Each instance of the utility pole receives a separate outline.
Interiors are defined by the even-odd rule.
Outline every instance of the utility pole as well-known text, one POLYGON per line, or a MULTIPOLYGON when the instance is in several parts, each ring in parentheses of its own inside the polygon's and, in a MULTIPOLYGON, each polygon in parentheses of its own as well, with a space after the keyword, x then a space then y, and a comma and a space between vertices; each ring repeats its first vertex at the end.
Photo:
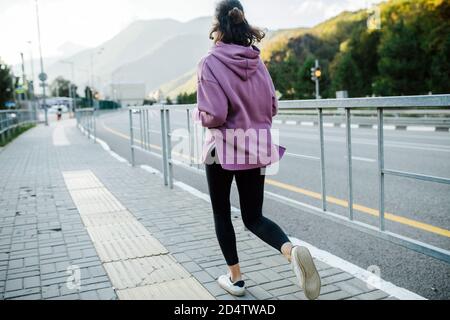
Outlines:
POLYGON ((70 65, 71 69, 71 83, 69 87, 69 94, 72 100, 71 101, 71 107, 72 111, 76 110, 77 104, 76 106, 76 101, 77 95, 76 90, 74 93, 73 86, 75 86, 74 66, 74 62, 72 61, 61 61, 61 63, 62 63, 70 65))
MULTIPOLYGON (((35 90, 34 89, 35 74, 34 65, 33 55, 32 46, 32 41, 27 41, 27 42, 29 45, 29 56, 30 60, 31 74, 32 84, 33 82, 33 88, 31 89, 35 90)), ((32 92, 34 96, 34 91, 33 92, 32 92)))
POLYGON ((316 99, 321 99, 320 94, 319 81, 322 75, 322 72, 319 63, 319 62, 316 58, 315 63, 315 67, 311 68, 311 80, 315 82, 315 93, 316 99))
POLYGON ((93 89, 95 85, 94 64, 94 59, 95 55, 100 55, 103 53, 104 49, 103 47, 96 51, 91 51, 90 56, 90 66, 91 80, 90 78, 91 85, 90 85, 92 90, 93 89))
POLYGON ((23 100, 27 100, 28 99, 28 95, 26 90, 24 89, 27 88, 28 88, 26 76, 25 69, 24 55, 22 51, 20 54, 21 56, 21 60, 22 78, 22 90, 24 90, 23 93, 25 99, 23 100))
POLYGON ((45 125, 48 126, 48 112, 46 102, 46 88, 45 90, 46 84, 47 76, 44 70, 41 41, 40 28, 39 13, 38 0, 35 0, 36 8, 37 27, 38 37, 39 50, 40 58, 40 64, 41 72, 39 75, 39 80, 41 81, 42 91, 42 98, 45 115, 45 125))

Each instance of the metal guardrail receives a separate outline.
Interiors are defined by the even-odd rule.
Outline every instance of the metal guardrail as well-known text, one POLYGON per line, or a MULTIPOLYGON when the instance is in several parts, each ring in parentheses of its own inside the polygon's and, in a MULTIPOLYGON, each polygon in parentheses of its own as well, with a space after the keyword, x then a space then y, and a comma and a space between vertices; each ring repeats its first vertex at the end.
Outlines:
MULTIPOLYGON (((427 110, 435 108, 450 108, 450 95, 436 95, 432 96, 415 96, 395 97, 317 100, 280 101, 279 110, 315 110, 318 127, 318 142, 320 146, 320 172, 322 208, 310 207, 309 211, 356 229, 403 246, 416 251, 450 263, 450 251, 387 231, 385 227, 385 176, 390 175, 419 180, 450 185, 450 179, 395 170, 386 168, 384 164, 384 110, 420 108, 427 110), (369 224, 354 220, 353 189, 352 141, 351 137, 352 111, 369 108, 377 111, 377 145, 378 155, 377 159, 379 216, 378 229, 369 224), (345 113, 346 148, 347 162, 348 217, 328 211, 327 204, 324 131, 324 110, 331 109, 342 109, 345 113)), ((196 105, 153 105, 155 106, 129 107, 130 131, 130 145, 133 167, 135 163, 135 150, 139 150, 161 158, 165 185, 173 188, 173 165, 179 165, 198 173, 204 173, 199 165, 195 166, 192 161, 193 151, 196 147, 203 145, 193 137, 191 121, 191 111, 196 105), (172 159, 172 152, 171 141, 174 136, 171 132, 170 113, 173 111, 184 112, 187 117, 186 121, 189 141, 189 164, 172 159), (156 152, 150 143, 150 137, 151 133, 160 135, 161 141, 160 153, 156 152), (150 130, 151 123, 153 119, 153 126, 159 120, 161 130, 150 130), (149 112, 159 112, 159 119, 149 116, 149 112), (139 118, 137 122, 132 118, 135 113, 139 118), (140 138, 139 143, 137 137, 136 131, 139 131, 140 138)))
MULTIPOLYGON (((450 117, 446 118, 437 118, 431 117, 427 118, 405 117, 394 117, 384 117, 384 124, 394 126, 399 128, 409 126, 417 126, 434 127, 444 129, 448 131, 450 127, 450 117)), ((308 122, 314 125, 318 125, 317 117, 312 115, 287 114, 280 114, 276 119, 285 120, 297 120, 303 122, 308 122)), ((359 125, 372 127, 377 124, 377 115, 371 116, 357 116, 352 113, 352 123, 359 125)), ((323 114, 327 122, 338 126, 345 123, 346 119, 345 114, 341 115, 331 115, 323 114)))
POLYGON ((29 124, 33 124, 37 122, 37 115, 36 111, 32 110, 0 110, 0 141, 3 142, 7 141, 10 137, 15 129, 22 125, 29 124))
POLYGON ((96 110, 93 108, 81 108, 75 110, 75 115, 77 123, 78 128, 85 130, 84 131, 90 140, 92 138, 96 143, 96 110))

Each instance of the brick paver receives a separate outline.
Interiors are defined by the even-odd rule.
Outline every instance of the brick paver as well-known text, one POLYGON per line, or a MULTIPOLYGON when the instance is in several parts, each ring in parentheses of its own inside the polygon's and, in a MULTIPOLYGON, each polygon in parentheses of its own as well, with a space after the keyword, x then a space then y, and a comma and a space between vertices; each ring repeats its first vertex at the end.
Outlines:
MULTIPOLYGON (((0 152, 0 299, 119 299, 116 292, 68 190, 63 177, 63 172, 90 170, 114 196, 168 251, 179 264, 209 291, 216 299, 305 299, 288 264, 280 254, 245 230, 241 219, 233 214, 242 268, 248 288, 247 294, 241 298, 231 297, 218 286, 215 279, 227 269, 215 236, 211 209, 209 204, 176 187, 173 191, 163 187, 161 179, 138 168, 133 168, 113 158, 98 145, 87 139, 78 131, 73 121, 65 121, 63 130, 69 143, 54 145, 52 137, 56 125, 48 127, 39 126, 27 132, 0 152), (72 288, 68 283, 69 275, 66 269, 71 266, 79 266, 81 284, 79 288, 72 288)), ((365 283, 342 271, 317 261, 323 284, 322 293, 319 299, 380 299, 389 298, 387 294, 379 290, 369 289, 365 283)))

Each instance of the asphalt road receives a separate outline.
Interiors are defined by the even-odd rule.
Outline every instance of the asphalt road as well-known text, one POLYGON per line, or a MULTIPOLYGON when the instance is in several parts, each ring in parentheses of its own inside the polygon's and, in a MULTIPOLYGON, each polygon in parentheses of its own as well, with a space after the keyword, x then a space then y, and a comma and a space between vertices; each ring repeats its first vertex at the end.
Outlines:
MULTIPOLYGON (((429 257, 293 207, 283 201, 266 198, 264 206, 265 215, 277 222, 291 235, 308 242, 323 250, 330 252, 363 268, 375 265, 380 268, 382 278, 431 299, 450 299, 450 264, 429 257)), ((446 249, 450 251, 450 186, 398 177, 386 177, 386 211, 389 215, 385 225, 387 230, 446 249)), ((281 145, 287 147, 287 153, 281 162, 278 174, 267 178, 266 191, 307 204, 320 207, 320 163, 318 159, 320 152, 317 127, 274 125, 274 129, 279 129, 281 145)), ((450 134, 446 132, 385 131, 385 164, 386 168, 444 177, 450 177, 450 134)), ((378 218, 372 214, 378 207, 378 193, 376 129, 352 129, 354 202, 359 207, 354 212, 355 220, 378 226, 378 218)), ((343 215, 349 215, 345 204, 347 197, 347 164, 345 144, 345 128, 325 128, 326 185, 328 198, 328 210, 343 215)), ((97 135, 109 144, 113 151, 130 160, 128 114, 125 110, 101 115, 97 125, 97 135)), ((174 167, 175 178, 207 194, 207 188, 204 177, 181 167, 174 167)), ((161 170, 161 159, 136 151, 136 164, 146 164, 161 170)), ((171 125, 173 130, 187 127, 185 113, 176 111, 171 114, 171 125)), ((150 114, 152 125, 149 130, 159 131, 159 113, 150 114)), ((155 152, 159 152, 160 136, 152 132, 150 139, 155 152)), ((239 208, 237 192, 233 187, 232 204, 239 208)), ((139 131, 135 131, 135 138, 140 140, 139 131)), ((136 127, 138 115, 134 115, 136 127)))

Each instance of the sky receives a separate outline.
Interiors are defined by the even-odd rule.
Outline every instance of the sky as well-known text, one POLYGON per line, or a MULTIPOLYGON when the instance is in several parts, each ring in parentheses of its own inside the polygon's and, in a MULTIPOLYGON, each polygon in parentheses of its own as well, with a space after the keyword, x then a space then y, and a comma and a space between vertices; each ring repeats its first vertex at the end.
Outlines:
MULTIPOLYGON (((212 16, 217 0, 59 0, 38 0, 41 26, 41 36, 42 50, 44 57, 58 56, 62 53, 61 46, 67 43, 82 47, 94 47, 111 38, 135 20, 166 18, 172 18, 184 22, 200 16, 212 16)), ((302 27, 310 27, 336 15, 345 10, 356 10, 369 7, 381 0, 241 0, 246 12, 246 16, 251 23, 258 26, 271 29, 302 27)), ((0 59, 9 64, 15 64, 20 62, 20 52, 24 53, 27 60, 32 54, 35 60, 39 54, 37 37, 36 8, 35 0, 0 0, 0 59)))

